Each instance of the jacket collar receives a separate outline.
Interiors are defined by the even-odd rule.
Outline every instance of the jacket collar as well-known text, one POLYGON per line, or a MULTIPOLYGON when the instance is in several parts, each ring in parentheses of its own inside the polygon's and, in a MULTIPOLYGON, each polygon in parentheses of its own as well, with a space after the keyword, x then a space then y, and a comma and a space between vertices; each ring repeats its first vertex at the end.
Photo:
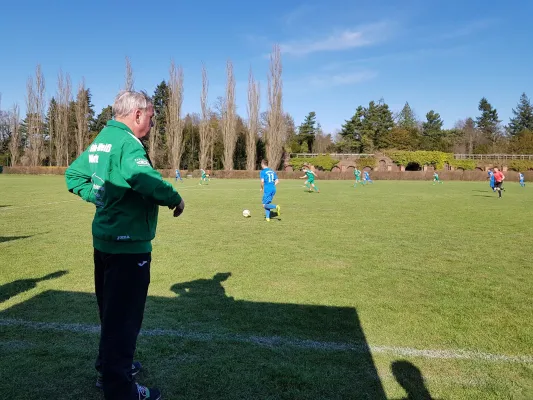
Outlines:
POLYGON ((134 135, 132 131, 128 126, 123 123, 119 122, 115 120, 109 120, 106 125, 107 126, 111 127, 115 127, 123 130, 130 134, 139 144, 144 147, 144 146, 140 140, 134 135))

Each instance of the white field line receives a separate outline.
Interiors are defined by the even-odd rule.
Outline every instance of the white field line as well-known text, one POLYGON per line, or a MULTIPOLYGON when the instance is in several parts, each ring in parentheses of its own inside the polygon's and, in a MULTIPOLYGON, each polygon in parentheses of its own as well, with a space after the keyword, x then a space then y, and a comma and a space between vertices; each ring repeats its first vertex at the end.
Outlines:
MULTIPOLYGON (((369 352, 376 354, 385 354, 406 357, 415 357, 439 359, 456 359, 497 362, 520 363, 533 364, 533 355, 513 356, 455 349, 441 350, 419 349, 389 346, 380 346, 352 343, 328 342, 290 338, 286 338, 278 336, 260 336, 237 334, 226 334, 190 332, 168 329, 145 329, 141 331, 141 335, 148 336, 174 337, 199 341, 219 341, 245 343, 257 345, 263 347, 273 347, 286 346, 312 350, 335 351, 348 351, 362 354, 369 352)), ((48 322, 38 322, 15 319, 0 319, 0 326, 13 327, 21 327, 38 330, 96 334, 100 333, 100 327, 96 325, 48 322)))
POLYGON ((8 211, 16 209, 27 208, 38 208, 42 211, 42 206, 59 204, 64 203, 76 201, 78 201, 81 199, 71 199, 73 200, 58 201, 54 202, 42 203, 36 203, 32 205, 18 206, 10 206, 0 207, 0 212, 3 211, 8 211))

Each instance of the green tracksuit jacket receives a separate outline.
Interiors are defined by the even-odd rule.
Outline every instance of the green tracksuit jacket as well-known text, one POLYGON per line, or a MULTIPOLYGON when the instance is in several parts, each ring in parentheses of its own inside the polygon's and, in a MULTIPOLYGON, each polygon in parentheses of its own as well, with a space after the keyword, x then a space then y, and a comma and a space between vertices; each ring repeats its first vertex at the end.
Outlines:
POLYGON ((77 158, 66 171, 66 183, 69 191, 96 205, 96 210, 92 226, 94 249, 113 254, 132 253, 146 253, 152 250, 151 241, 155 236, 157 224, 158 206, 175 206, 181 202, 181 197, 171 184, 163 180, 161 174, 153 168, 145 149, 140 141, 125 124, 111 120, 95 139, 88 149, 77 158))

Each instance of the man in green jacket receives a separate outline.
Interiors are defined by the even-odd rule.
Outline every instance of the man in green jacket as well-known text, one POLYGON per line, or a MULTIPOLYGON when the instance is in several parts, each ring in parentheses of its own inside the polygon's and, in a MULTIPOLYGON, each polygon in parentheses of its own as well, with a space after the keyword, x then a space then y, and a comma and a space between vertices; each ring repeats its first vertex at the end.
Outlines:
POLYGON ((95 288, 101 324, 101 332, 99 350, 96 366, 98 373, 97 386, 103 388, 105 400, 158 400, 161 396, 159 390, 142 386, 136 383, 134 377, 141 369, 140 363, 133 361, 137 337, 141 327, 150 277, 151 241, 155 236, 159 206, 169 206, 176 218, 184 211, 184 202, 178 193, 154 168, 140 139, 148 135, 154 113, 152 99, 144 92, 123 91, 118 94, 113 105, 114 120, 109 121, 86 151, 78 157, 66 171, 67 190, 96 205, 96 210, 92 226, 95 273, 95 288))

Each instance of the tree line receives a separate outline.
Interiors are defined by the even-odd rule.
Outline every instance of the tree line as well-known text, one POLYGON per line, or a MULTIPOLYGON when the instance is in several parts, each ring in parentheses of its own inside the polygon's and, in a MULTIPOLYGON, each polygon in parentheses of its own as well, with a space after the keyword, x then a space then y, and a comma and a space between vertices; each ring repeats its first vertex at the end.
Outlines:
MULTIPOLYGON (((340 130, 334 133, 324 133, 315 112, 310 112, 298 127, 293 118, 283 110, 282 64, 279 46, 275 46, 270 57, 270 66, 267 76, 267 111, 261 112, 261 89, 251 70, 249 75, 246 119, 236 113, 235 80, 231 61, 227 61, 225 94, 210 103, 208 70, 202 66, 202 90, 199 97, 200 112, 184 114, 182 109, 184 76, 182 68, 171 61, 168 78, 156 86, 152 96, 155 113, 154 125, 145 143, 150 157, 157 168, 206 169, 258 169, 261 158, 269 158, 272 166, 279 167, 287 153, 371 153, 387 150, 432 150, 453 153, 473 154, 500 153, 533 154, 533 107, 525 92, 521 97, 508 124, 503 126, 496 110, 485 97, 478 104, 479 115, 456 122, 452 129, 443 129, 443 120, 437 111, 431 109, 421 121, 407 102, 399 113, 393 113, 383 99, 356 108, 353 116, 345 121, 340 130)), ((28 79, 26 87, 26 115, 21 121, 19 105, 15 105, 8 110, 0 110, 0 165, 55 166, 68 166, 71 161, 81 154, 113 115, 111 106, 106 106, 97 115, 91 102, 92 93, 82 78, 73 96, 70 76, 60 70, 57 79, 57 89, 49 102, 45 98, 46 88, 41 68, 38 64, 34 76, 28 79)), ((124 89, 134 90, 134 76, 130 60, 126 58, 124 89)))
POLYGON ((339 134, 339 139, 336 143, 336 149, 341 152, 349 152, 366 153, 389 149, 413 151, 417 150, 438 151, 449 153, 474 154, 492 154, 496 153, 533 154, 533 107, 527 95, 523 92, 516 108, 512 109, 512 117, 507 125, 503 125, 496 109, 483 97, 478 104, 479 115, 457 121, 452 129, 443 129, 443 121, 439 113, 434 110, 427 112, 424 120, 419 120, 407 102, 399 113, 394 114, 383 100, 377 102, 371 101, 367 107, 359 106, 352 117, 344 123, 339 134))

